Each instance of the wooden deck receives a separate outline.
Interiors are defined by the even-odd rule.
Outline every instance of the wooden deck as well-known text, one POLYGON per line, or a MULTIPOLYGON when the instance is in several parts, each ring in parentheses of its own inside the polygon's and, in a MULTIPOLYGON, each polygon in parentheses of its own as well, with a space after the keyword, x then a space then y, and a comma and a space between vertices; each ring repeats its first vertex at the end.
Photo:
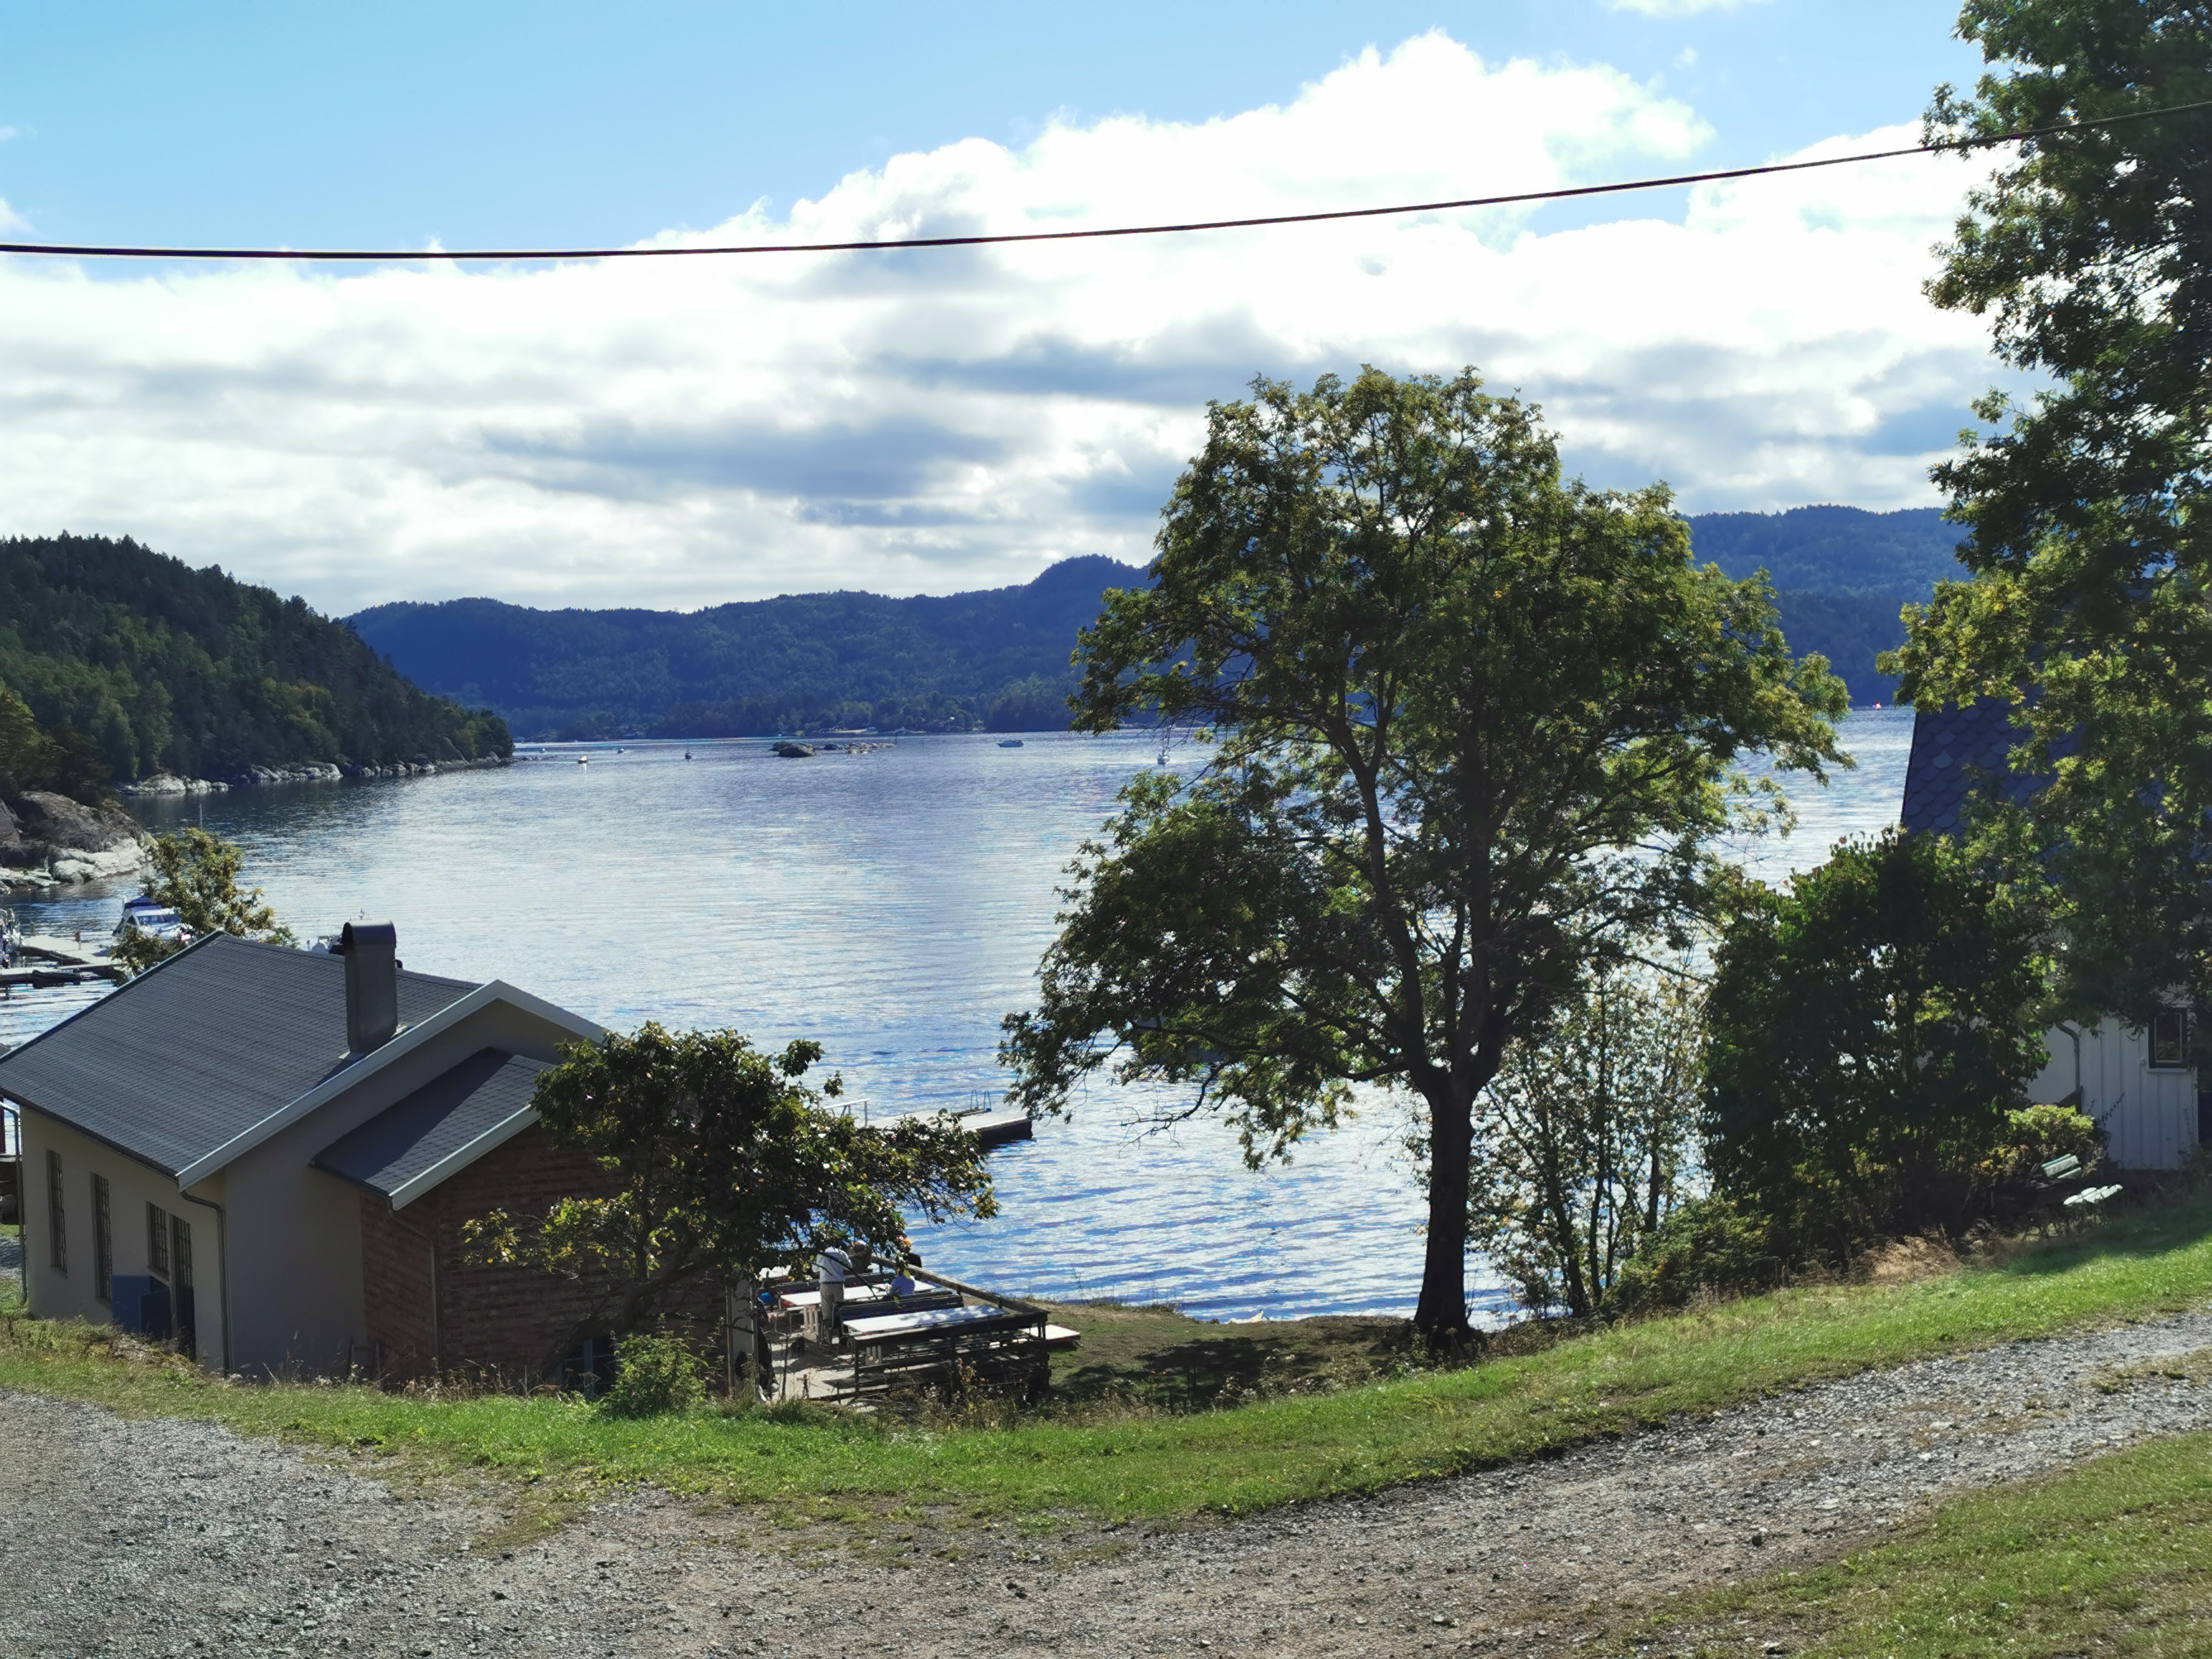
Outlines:
POLYGON ((1053 1323, 1036 1305, 909 1267, 904 1270, 912 1289, 896 1291, 890 1273, 869 1274, 846 1281, 837 1314, 824 1324, 819 1285, 813 1281, 780 1280, 744 1298, 750 1316, 733 1304, 732 1316, 740 1351, 750 1344, 756 1389, 767 1401, 811 1400, 871 1408, 892 1395, 977 1384, 1038 1393, 1048 1384, 1050 1352, 1076 1344, 1080 1333, 1053 1323))

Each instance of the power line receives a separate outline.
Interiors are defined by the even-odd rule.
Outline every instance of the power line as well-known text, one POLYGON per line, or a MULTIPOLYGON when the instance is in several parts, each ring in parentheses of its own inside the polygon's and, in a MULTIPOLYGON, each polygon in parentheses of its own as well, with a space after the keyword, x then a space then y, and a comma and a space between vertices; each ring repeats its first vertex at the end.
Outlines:
POLYGON ((1477 198, 1301 213, 1085 229, 821 242, 701 246, 459 250, 290 249, 0 242, 0 254, 106 258, 135 258, 191 260, 283 260, 308 262, 493 262, 726 256, 944 248, 1164 235, 1382 217, 1572 199, 1786 173, 1922 155, 1960 152, 2212 108, 2212 99, 2154 109, 1969 138, 1831 157, 1477 198))

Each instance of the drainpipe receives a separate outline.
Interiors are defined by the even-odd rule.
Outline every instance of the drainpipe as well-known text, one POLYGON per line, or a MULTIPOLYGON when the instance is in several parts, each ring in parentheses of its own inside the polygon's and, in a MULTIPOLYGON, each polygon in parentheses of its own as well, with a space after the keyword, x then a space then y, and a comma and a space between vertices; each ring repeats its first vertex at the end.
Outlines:
POLYGON ((395 1208, 392 1212, 392 1218, 395 1225, 404 1231, 423 1242, 428 1252, 430 1275, 430 1328, 432 1338, 432 1361, 434 1372, 441 1368, 441 1327, 439 1288, 439 1267, 438 1252, 434 1237, 400 1218, 395 1208))
POLYGON ((225 1373, 237 1370, 230 1337, 230 1300, 228 1293, 228 1265, 227 1244, 227 1218, 224 1206, 185 1193, 180 1187, 179 1193, 179 1199, 214 1210, 216 1218, 216 1236, 219 1285, 220 1322, 225 1373))

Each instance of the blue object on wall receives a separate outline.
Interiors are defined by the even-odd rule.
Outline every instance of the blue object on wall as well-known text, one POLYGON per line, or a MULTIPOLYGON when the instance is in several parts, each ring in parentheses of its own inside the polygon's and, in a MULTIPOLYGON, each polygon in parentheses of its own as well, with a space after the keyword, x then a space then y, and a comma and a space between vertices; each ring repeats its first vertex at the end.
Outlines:
POLYGON ((118 1274, 113 1275, 111 1289, 111 1303, 115 1323, 124 1330, 136 1332, 140 1329, 143 1299, 155 1282, 149 1276, 118 1274))

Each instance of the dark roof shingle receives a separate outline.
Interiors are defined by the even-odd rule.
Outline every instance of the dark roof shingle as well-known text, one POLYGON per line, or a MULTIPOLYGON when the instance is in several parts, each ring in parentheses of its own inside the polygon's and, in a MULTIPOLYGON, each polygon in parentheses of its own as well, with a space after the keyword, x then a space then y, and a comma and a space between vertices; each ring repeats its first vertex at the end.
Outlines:
MULTIPOLYGON (((327 953, 257 944, 216 934, 0 1060, 0 1092, 174 1175, 272 1115, 337 1070, 347 1049, 343 958, 327 953)), ((402 970, 398 978, 402 1026, 417 1024, 477 988, 467 982, 402 970)))
POLYGON ((529 1111, 537 1081, 550 1063, 485 1048, 325 1148, 312 1162, 318 1167, 392 1197, 416 1178, 529 1111))
POLYGON ((1902 829, 1957 836, 1962 832, 1968 799, 1977 791, 1996 785, 2016 799, 2026 798, 2037 781, 2012 773, 2008 764, 2008 752, 2028 734, 2010 720, 2010 702, 2002 697, 1985 697, 1969 704, 1917 707, 1900 817, 1902 829))

